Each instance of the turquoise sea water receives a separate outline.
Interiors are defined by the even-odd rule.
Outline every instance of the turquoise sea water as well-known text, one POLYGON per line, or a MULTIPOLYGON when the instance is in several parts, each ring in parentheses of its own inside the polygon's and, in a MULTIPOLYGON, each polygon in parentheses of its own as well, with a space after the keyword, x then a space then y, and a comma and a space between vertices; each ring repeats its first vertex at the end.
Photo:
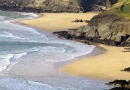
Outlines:
POLYGON ((48 32, 42 33, 38 32, 37 30, 30 27, 18 25, 13 23, 9 23, 12 22, 17 21, 25 19, 30 19, 38 16, 37 15, 32 13, 11 12, 9 11, 0 11, 0 74, 1 72, 0 81, 0 90, 105 90, 109 88, 99 81, 95 82, 97 80, 89 80, 82 77, 74 77, 67 75, 62 74, 60 71, 54 68, 54 63, 59 62, 70 60, 83 55, 90 53, 94 50, 95 46, 92 45, 88 46, 77 42, 58 39, 58 38, 52 35, 48 32))

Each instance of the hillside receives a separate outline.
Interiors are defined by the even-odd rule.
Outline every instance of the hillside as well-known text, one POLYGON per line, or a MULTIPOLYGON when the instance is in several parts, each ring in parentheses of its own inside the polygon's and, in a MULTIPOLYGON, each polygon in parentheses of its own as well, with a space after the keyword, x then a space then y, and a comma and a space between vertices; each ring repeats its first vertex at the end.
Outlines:
POLYGON ((100 15, 104 15, 112 13, 119 16, 122 16, 126 19, 130 19, 130 0, 118 0, 118 1, 110 10, 103 13, 100 15))
POLYGON ((115 3, 116 3, 117 0, 0 0, 0 9, 5 10, 9 10, 22 11, 31 12, 29 11, 34 12, 77 12, 75 13, 80 12, 95 11, 103 11, 107 8, 105 7, 109 8, 115 3))
MULTIPOLYGON (((118 0, 117 3, 113 4, 113 7, 109 10, 99 14, 99 15, 93 17, 88 24, 88 25, 80 27, 70 31, 56 32, 59 36, 62 36, 68 39, 79 39, 84 40, 90 43, 94 43, 93 42, 97 43, 101 43, 109 45, 124 46, 130 46, 130 14, 130 0, 118 0)), ((107 2, 108 4, 108 0, 106 0, 107 2)))

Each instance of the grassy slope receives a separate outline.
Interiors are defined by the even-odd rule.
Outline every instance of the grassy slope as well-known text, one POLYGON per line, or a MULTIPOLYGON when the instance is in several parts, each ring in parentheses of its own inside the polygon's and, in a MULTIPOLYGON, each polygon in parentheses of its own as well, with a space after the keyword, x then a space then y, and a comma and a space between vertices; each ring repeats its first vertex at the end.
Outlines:
POLYGON ((113 13, 120 16, 124 16, 124 18, 127 18, 125 19, 130 20, 130 0, 118 0, 118 2, 109 10, 105 12, 100 14, 101 15, 112 14, 113 13))

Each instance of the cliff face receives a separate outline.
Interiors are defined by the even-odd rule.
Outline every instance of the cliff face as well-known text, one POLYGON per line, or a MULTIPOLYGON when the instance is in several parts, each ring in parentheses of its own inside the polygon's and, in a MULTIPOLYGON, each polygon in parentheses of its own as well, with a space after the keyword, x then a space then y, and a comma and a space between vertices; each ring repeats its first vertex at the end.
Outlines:
POLYGON ((27 11, 40 12, 83 12, 95 10, 96 11, 101 11, 105 9, 104 6, 106 7, 107 6, 111 6, 114 2, 113 3, 111 2, 116 0, 0 0, 0 9, 9 10, 27 11))
POLYGON ((56 33, 59 37, 63 37, 67 39, 72 39, 84 41, 88 43, 99 43, 115 46, 130 46, 130 21, 128 21, 121 16, 117 16, 114 14, 110 14, 112 15, 100 16, 102 17, 98 16, 94 17, 88 24, 89 25, 78 27, 80 28, 76 28, 68 31, 54 32, 55 35, 56 33))
MULTIPOLYGON (((105 44, 109 45, 124 46, 130 46, 130 1, 128 0, 118 0, 117 4, 114 6, 109 10, 98 15, 93 17, 88 24, 89 25, 83 26, 82 26, 73 30, 69 31, 57 32, 55 33, 58 34, 60 36, 64 37, 68 39, 77 39, 84 40, 88 42, 102 43, 105 44)), ((113 3, 112 1, 111 3, 113 3)))
POLYGON ((30 11, 35 12, 77 12, 96 11, 103 11, 113 6, 111 9, 96 16, 91 19, 87 26, 82 26, 73 30, 69 31, 57 32, 59 35, 64 37, 68 39, 74 39, 72 38, 78 39, 87 40, 91 42, 97 42, 106 44, 111 45, 130 46, 130 5, 130 1, 128 0, 0 0, 0 9, 9 10, 25 11, 30 12, 30 11))

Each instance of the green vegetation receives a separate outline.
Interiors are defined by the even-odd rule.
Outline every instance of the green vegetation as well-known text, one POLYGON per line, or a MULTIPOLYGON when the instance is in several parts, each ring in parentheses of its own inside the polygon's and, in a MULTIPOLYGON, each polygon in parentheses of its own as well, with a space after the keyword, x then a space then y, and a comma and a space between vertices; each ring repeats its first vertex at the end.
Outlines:
MULTIPOLYGON (((100 14, 101 15, 111 14, 115 14, 121 16, 123 16, 125 19, 130 20, 130 0, 118 0, 118 2, 109 10, 105 12, 100 14)), ((105 1, 108 2, 108 0, 105 1)))
POLYGON ((128 0, 125 2, 124 3, 121 7, 121 10, 124 12, 130 12, 130 0, 128 0))
POLYGON ((106 7, 110 7, 111 3, 109 0, 106 0, 106 7))

